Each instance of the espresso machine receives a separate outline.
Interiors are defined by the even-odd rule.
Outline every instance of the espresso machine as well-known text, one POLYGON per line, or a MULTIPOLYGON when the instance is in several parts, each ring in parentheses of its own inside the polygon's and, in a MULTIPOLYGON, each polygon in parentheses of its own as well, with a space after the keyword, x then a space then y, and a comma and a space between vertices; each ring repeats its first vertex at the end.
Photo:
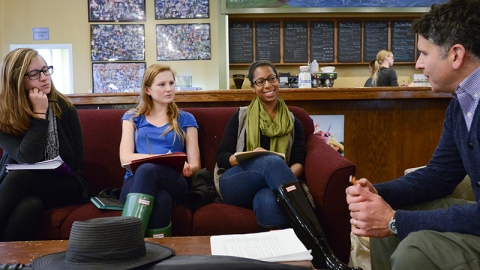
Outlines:
POLYGON ((337 79, 337 73, 335 72, 314 72, 316 73, 312 73, 312 88, 328 88, 333 87, 334 83, 334 80, 337 79))

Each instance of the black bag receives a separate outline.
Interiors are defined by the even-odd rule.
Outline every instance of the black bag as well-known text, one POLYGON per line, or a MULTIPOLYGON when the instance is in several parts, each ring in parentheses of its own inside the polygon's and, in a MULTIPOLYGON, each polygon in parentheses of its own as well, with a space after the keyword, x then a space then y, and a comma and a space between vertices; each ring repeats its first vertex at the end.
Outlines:
POLYGON ((192 185, 191 189, 187 194, 185 200, 185 204, 189 209, 195 210, 207 204, 214 202, 222 202, 221 198, 217 192, 215 188, 214 183, 213 176, 207 169, 203 168, 198 173, 193 176, 192 181, 192 185))

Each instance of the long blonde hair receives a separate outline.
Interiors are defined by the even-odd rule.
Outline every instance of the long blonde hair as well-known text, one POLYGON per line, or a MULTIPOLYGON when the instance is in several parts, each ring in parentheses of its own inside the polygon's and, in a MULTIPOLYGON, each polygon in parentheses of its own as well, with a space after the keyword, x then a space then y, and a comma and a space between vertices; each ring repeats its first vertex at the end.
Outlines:
MULTIPOLYGON (((153 64, 145 70, 142 81, 139 104, 134 108, 129 110, 129 113, 133 116, 130 120, 141 115, 149 115, 154 105, 153 101, 151 96, 146 94, 145 89, 152 86, 155 78, 159 73, 167 71, 172 73, 172 74, 175 79, 175 74, 173 70, 168 66, 160 64, 153 64)), ((175 102, 171 102, 167 108, 167 115, 170 126, 166 129, 162 135, 166 135, 169 131, 173 130, 175 135, 174 142, 177 136, 178 136, 183 143, 185 136, 185 131, 180 127, 178 123, 179 109, 175 102)))
MULTIPOLYGON (((8 53, 4 58, 1 66, 0 89, 0 131, 15 136, 20 136, 26 133, 30 126, 30 121, 34 116, 30 100, 26 91, 24 84, 24 80, 28 67, 35 58, 40 57, 45 63, 45 60, 40 56, 36 50, 29 48, 18 48, 8 53)), ((49 100, 56 101, 62 100, 68 108, 74 106, 64 95, 57 91, 52 80, 50 93, 47 96, 49 100)), ((60 118, 62 112, 60 106, 57 102, 48 104, 50 105, 55 115, 60 118)))
POLYGON ((379 77, 379 73, 383 63, 390 54, 392 54, 392 52, 388 50, 382 50, 378 52, 377 55, 374 67, 374 72, 372 78, 372 86, 377 86, 378 81, 379 77))

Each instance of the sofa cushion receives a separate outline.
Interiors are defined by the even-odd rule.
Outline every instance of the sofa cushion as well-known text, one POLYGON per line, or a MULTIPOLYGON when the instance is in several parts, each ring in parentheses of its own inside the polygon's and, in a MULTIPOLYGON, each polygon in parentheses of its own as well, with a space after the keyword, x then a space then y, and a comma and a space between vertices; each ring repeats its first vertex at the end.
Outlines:
POLYGON ((93 218, 106 217, 120 216, 122 212, 121 211, 103 210, 99 209, 92 203, 88 203, 78 207, 71 212, 61 226, 61 233, 59 239, 64 239, 68 241, 72 225, 75 221, 79 221, 88 220, 93 218))
POLYGON ((192 234, 193 224, 193 215, 192 210, 188 208, 184 205, 180 205, 180 206, 175 207, 172 212, 171 218, 172 224, 172 234, 175 236, 191 236, 192 234))
POLYGON ((125 171, 121 166, 119 155, 119 147, 121 136, 121 127, 122 129, 121 119, 126 110, 100 110, 87 109, 83 110, 78 110, 79 118, 81 123, 84 143, 84 157, 82 169, 90 180, 96 194, 107 187, 120 188, 122 184, 125 171))
POLYGON ((212 235, 233 234, 237 234, 258 232, 259 230, 258 224, 253 210, 226 204, 222 203, 211 203, 196 210, 193 216, 193 235, 212 235))
POLYGON ((44 212, 36 233, 34 240, 49 240, 66 239, 61 237, 61 228, 65 221, 71 213, 71 212, 82 206, 80 205, 72 205, 68 206, 50 209, 44 212))

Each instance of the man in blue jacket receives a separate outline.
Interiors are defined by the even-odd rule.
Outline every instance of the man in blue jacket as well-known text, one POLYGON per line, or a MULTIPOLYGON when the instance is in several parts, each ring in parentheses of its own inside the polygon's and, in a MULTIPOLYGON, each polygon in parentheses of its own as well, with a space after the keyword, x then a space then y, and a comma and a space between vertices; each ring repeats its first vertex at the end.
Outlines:
POLYGON ((446 3, 432 6, 431 10, 412 23, 412 31, 418 34, 418 47, 420 54, 415 67, 421 69, 431 85, 434 92, 448 92, 454 95, 448 108, 440 141, 428 165, 393 181, 373 185, 365 178, 359 179, 355 185, 348 187, 346 191, 351 217, 352 231, 354 235, 371 237, 371 249, 372 269, 480 269, 480 108, 478 104, 480 93, 480 0, 451 0, 446 3), (444 198, 451 194, 467 173, 470 177, 476 201, 472 202, 459 199, 444 198))

